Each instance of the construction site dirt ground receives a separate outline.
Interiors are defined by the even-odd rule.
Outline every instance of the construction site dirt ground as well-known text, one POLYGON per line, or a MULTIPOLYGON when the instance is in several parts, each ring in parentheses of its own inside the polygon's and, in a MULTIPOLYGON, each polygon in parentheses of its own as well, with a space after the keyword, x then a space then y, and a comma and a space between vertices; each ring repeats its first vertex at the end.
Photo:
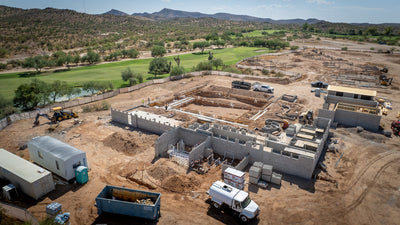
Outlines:
MULTIPOLYGON (((217 210, 211 207, 206 192, 214 181, 222 179, 220 167, 213 168, 204 175, 200 175, 164 158, 154 160, 154 143, 158 135, 124 126, 111 122, 110 110, 84 113, 80 107, 72 109, 79 113, 79 119, 82 123, 74 125, 72 120, 63 121, 51 133, 45 120, 41 119, 41 125, 33 128, 33 118, 15 122, 0 132, 0 147, 12 152, 24 158, 29 159, 28 149, 18 150, 27 142, 38 135, 50 135, 86 152, 90 168, 88 184, 81 185, 58 182, 54 191, 38 202, 32 200, 20 201, 15 203, 28 209, 38 220, 46 217, 45 206, 54 201, 61 203, 64 211, 71 213, 71 224, 240 224, 239 220, 227 209, 217 210), (115 215, 98 216, 94 199, 106 184, 158 192, 162 193, 161 200, 161 216, 158 223, 141 219, 115 215)), ((251 224, 399 224, 400 216, 400 138, 396 136, 389 138, 380 134, 363 131, 358 133, 356 128, 339 127, 332 130, 333 138, 338 140, 338 152, 327 152, 323 159, 328 171, 317 171, 319 179, 310 181, 284 175, 281 187, 271 185, 265 190, 250 186, 244 189, 250 191, 250 197, 260 206, 261 214, 251 224)), ((204 76, 191 78, 154 85, 129 93, 119 95, 107 100, 114 109, 127 110, 150 99, 155 100, 170 97, 177 93, 205 84, 229 88, 234 78, 218 76, 204 76)), ((399 56, 370 53, 372 58, 354 59, 358 62, 362 60, 370 61, 387 66, 395 81, 390 88, 375 88, 380 96, 389 98, 392 102, 393 110, 389 110, 388 116, 382 116, 382 125, 388 129, 400 110, 399 86, 400 72, 399 56)), ((284 94, 295 95, 299 97, 297 104, 304 109, 312 108, 316 113, 323 103, 323 95, 318 98, 311 91, 310 82, 325 76, 323 71, 314 74, 310 73, 304 78, 289 84, 269 83, 275 90, 273 101, 284 94)), ((241 112, 221 107, 216 112, 221 115, 230 113, 237 117, 241 112)), ((153 112, 168 114, 165 110, 152 108, 153 112)), ((180 119, 196 121, 181 114, 180 119)), ((203 109, 198 105, 192 105, 193 110, 203 109)), ((253 126, 263 127, 263 119, 258 120, 261 124, 253 126)))

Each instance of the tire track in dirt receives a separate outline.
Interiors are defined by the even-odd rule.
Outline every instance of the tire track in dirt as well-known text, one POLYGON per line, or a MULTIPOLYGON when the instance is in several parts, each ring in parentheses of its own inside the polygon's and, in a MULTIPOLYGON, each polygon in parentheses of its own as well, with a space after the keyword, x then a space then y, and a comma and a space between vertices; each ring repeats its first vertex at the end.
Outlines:
POLYGON ((399 152, 393 151, 387 151, 385 152, 377 155, 377 156, 367 163, 367 165, 363 168, 361 173, 358 176, 349 186, 345 191, 345 193, 347 193, 353 189, 353 188, 360 180, 372 165, 373 165, 382 159, 386 157, 390 156, 394 154, 398 154, 399 156, 399 152))
MULTIPOLYGON (((361 193, 358 197, 343 209, 344 210, 343 215, 347 215, 349 213, 362 203, 362 202, 368 193, 374 186, 376 184, 377 180, 386 168, 390 166, 394 162, 400 158, 400 153, 393 151, 380 154, 368 163, 362 171, 361 173, 349 187, 346 192, 346 194, 351 196, 351 192, 354 191, 354 188, 357 183, 361 183, 364 179, 368 185, 361 193), (373 176, 373 178, 369 183, 368 178, 373 176), (368 172, 374 173, 367 177, 368 172), (394 156, 393 158, 388 158, 388 156, 394 156)), ((356 193, 353 194, 356 195, 356 193)))

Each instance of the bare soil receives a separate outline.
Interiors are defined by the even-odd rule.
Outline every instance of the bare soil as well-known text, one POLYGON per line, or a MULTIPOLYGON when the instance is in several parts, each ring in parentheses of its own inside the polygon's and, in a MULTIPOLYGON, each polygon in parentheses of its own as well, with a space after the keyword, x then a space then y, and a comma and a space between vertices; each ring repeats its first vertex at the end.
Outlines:
MULTIPOLYGON (((50 125, 42 120, 41 126, 33 127, 33 119, 19 120, 0 132, 0 147, 29 160, 28 149, 19 150, 21 146, 34 137, 40 135, 50 135, 86 152, 90 167, 89 182, 83 185, 69 184, 65 185, 57 184, 56 189, 38 202, 32 201, 18 202, 40 220, 45 218, 45 205, 55 201, 61 203, 64 211, 71 213, 71 224, 152 224, 153 222, 139 219, 112 215, 98 216, 94 198, 106 184, 159 192, 162 193, 161 202, 161 216, 158 224, 240 224, 239 220, 227 209, 217 210, 211 207, 206 192, 214 181, 221 179, 221 169, 217 166, 204 175, 189 171, 166 158, 154 160, 154 143, 158 136, 147 132, 127 127, 111 122, 110 111, 83 113, 80 106, 72 110, 78 111, 82 123, 74 125, 72 121, 64 121, 53 131, 48 130, 50 125)), ((249 224, 399 224, 400 218, 400 140, 398 136, 386 137, 381 134, 364 131, 357 133, 355 128, 339 127, 332 131, 334 139, 338 140, 338 152, 327 152, 323 159, 324 164, 328 166, 326 171, 317 170, 318 179, 308 181, 284 174, 281 186, 270 185, 266 190, 251 186, 244 188, 261 208, 260 216, 249 224)), ((150 86, 137 91, 116 96, 108 100, 114 108, 125 110, 130 109, 148 98, 152 100, 171 98, 175 94, 205 84, 228 88, 234 79, 227 77, 206 76, 186 79, 150 86)), ((310 108, 317 112, 323 103, 323 97, 314 97, 309 83, 318 79, 335 83, 324 68, 315 72, 310 68, 314 62, 301 59, 305 66, 297 66, 302 73, 305 67, 309 72, 306 78, 287 84, 271 83, 275 90, 273 102, 284 94, 298 95, 299 99, 297 103, 289 103, 278 101, 270 105, 271 109, 261 119, 252 122, 254 127, 262 127, 265 118, 273 118, 275 112, 281 109, 281 104, 289 104, 296 111, 310 108)), ((397 56, 373 53, 362 55, 343 54, 332 51, 332 55, 338 54, 350 62, 363 64, 371 62, 388 67, 390 73, 395 79, 393 86, 386 88, 376 87, 378 95, 389 98, 392 102, 393 109, 381 121, 383 128, 388 129, 400 110, 399 85, 400 66, 397 62, 397 56)), ((175 118, 191 123, 197 120, 185 115, 176 113, 175 118)), ((147 110, 166 115, 172 113, 160 108, 145 108, 147 110)), ((228 115, 232 112, 232 108, 218 107, 218 113, 228 115)))

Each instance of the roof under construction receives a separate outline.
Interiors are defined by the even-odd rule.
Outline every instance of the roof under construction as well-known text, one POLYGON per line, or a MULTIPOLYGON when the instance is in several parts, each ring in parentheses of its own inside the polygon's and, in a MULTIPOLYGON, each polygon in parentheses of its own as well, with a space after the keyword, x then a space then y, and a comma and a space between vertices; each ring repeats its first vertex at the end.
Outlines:
POLYGON ((366 96, 370 96, 375 97, 376 95, 376 91, 369 90, 363 89, 354 88, 346 87, 339 86, 329 85, 327 89, 329 91, 341 92, 346 93, 357 94, 366 96))

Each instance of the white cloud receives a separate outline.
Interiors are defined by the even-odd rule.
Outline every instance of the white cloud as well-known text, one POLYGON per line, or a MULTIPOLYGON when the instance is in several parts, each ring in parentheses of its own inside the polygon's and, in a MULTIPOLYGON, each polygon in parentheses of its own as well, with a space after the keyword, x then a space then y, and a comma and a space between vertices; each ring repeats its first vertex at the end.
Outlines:
POLYGON ((330 5, 334 3, 326 0, 307 0, 306 3, 321 5, 330 5))

